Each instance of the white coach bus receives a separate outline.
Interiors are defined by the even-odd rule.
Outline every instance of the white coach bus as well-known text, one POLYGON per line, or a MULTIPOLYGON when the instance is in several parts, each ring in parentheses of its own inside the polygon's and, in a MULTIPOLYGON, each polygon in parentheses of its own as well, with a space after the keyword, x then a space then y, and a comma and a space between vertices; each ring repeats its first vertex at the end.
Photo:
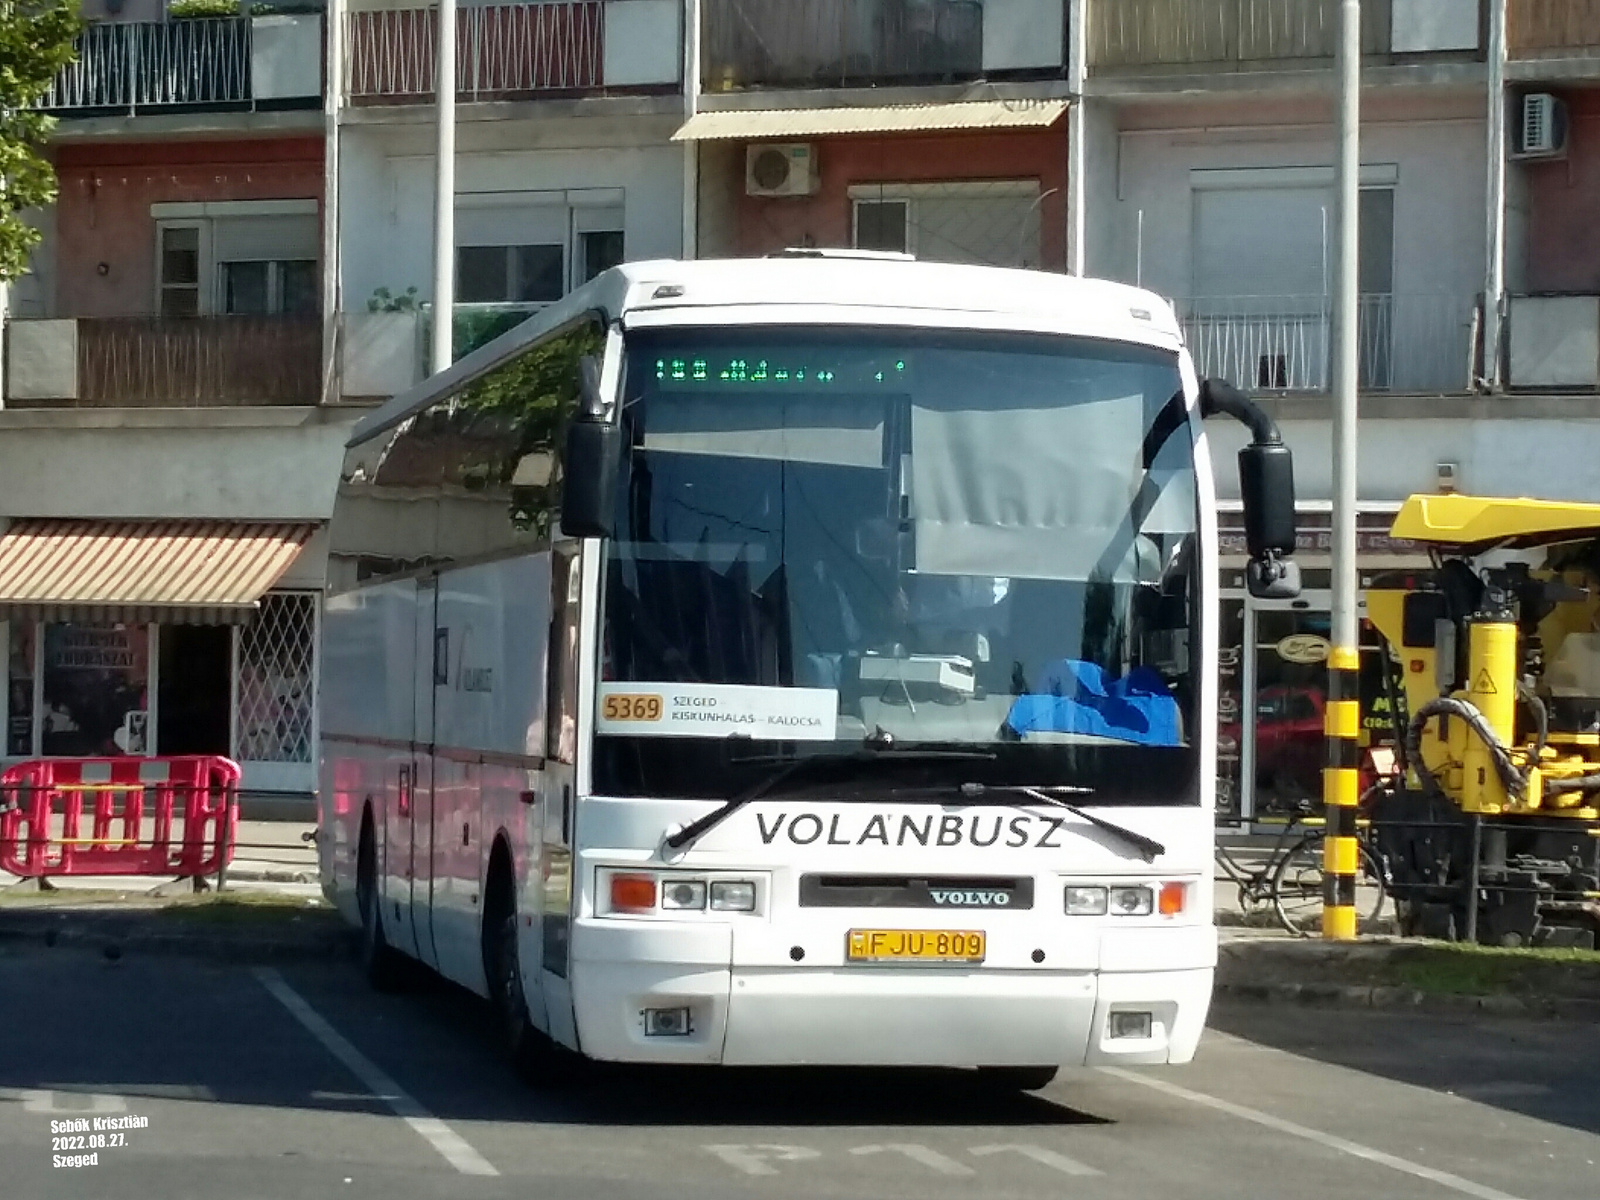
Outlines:
POLYGON ((1003 1086, 1042 1087, 1062 1064, 1179 1063, 1192 1057, 1208 1009, 1217 945, 1210 904, 1217 735, 1217 514, 1201 418, 1221 411, 1253 425, 1240 465, 1255 591, 1293 594, 1293 488, 1288 454, 1271 423, 1229 386, 1196 381, 1170 306, 1146 291, 1054 275, 845 253, 796 252, 763 260, 635 263, 616 268, 362 420, 350 441, 334 515, 322 663, 321 867, 325 892, 363 933, 365 969, 382 986, 404 955, 493 1000, 518 1064, 535 1073, 579 1061, 978 1067, 1003 1086))

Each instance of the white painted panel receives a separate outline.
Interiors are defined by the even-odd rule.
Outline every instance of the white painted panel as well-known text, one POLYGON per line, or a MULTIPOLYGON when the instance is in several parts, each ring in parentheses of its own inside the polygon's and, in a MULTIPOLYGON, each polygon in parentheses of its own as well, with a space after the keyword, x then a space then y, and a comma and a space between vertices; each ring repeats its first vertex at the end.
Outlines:
POLYGON ((1016 69, 1043 69, 1063 66, 1065 50, 1064 27, 1066 4, 1061 0, 984 0, 982 27, 982 65, 985 71, 1016 69))
POLYGON ((675 84, 681 78, 680 0, 607 0, 604 10, 602 79, 607 87, 675 84))
POLYGON ((568 209, 561 194, 557 193, 553 202, 541 204, 534 202, 497 205, 478 205, 459 208, 456 215, 455 238, 457 246, 490 246, 552 244, 565 246, 568 239, 568 209))
POLYGON ((432 579, 416 581, 412 627, 413 673, 409 683, 400 693, 411 701, 413 749, 409 755, 411 798, 409 809, 410 862, 407 875, 410 881, 409 904, 417 957, 438 969, 438 933, 434 919, 435 900, 440 886, 441 865, 438 860, 438 838, 440 810, 438 765, 428 751, 434 739, 435 701, 434 693, 437 597, 437 586, 432 579))
POLYGON ((1391 0, 1392 50, 1396 53, 1475 50, 1479 47, 1480 22, 1478 5, 1470 0, 1391 0))
POLYGON ((1510 302, 1510 383, 1517 387, 1566 387, 1589 388, 1600 386, 1600 296, 1570 296, 1566 297, 1513 297, 1510 302))
POLYGON ((410 388, 421 379, 419 314, 410 312, 349 312, 344 317, 341 390, 344 396, 389 397, 410 388))
POLYGON ((251 21, 251 91, 256 100, 316 97, 321 96, 322 54, 322 21, 319 13, 254 16, 251 21))
POLYGON ((77 321, 69 319, 51 320, 12 320, 5 328, 7 377, 5 395, 8 400, 38 400, 75 399, 77 395, 77 321))

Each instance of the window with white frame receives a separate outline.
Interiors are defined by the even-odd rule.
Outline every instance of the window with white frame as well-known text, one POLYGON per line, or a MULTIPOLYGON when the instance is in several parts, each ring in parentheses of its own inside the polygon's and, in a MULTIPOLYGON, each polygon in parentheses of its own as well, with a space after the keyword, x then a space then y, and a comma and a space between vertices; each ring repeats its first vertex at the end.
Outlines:
POLYGON ((214 315, 313 315, 320 309, 321 285, 318 263, 320 232, 316 200, 158 204, 151 207, 157 226, 157 313, 168 318, 214 315))
POLYGON ((854 185, 848 190, 852 205, 852 241, 855 248, 908 253, 935 261, 1018 267, 1039 267, 1041 254, 1040 185, 1035 179, 854 185))
POLYGON ((552 302, 624 259, 623 193, 619 188, 568 191, 467 193, 458 196, 456 218, 456 301, 466 304, 539 304, 552 302))

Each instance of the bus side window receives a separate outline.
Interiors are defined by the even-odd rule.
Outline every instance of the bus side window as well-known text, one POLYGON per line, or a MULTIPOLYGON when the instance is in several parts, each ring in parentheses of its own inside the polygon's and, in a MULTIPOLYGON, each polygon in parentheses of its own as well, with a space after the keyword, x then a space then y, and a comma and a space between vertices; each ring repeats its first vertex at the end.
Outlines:
POLYGON ((575 548, 558 548, 552 552, 552 597, 547 705, 548 738, 547 757, 556 762, 571 765, 575 760, 577 713, 577 658, 579 606, 579 579, 575 548))

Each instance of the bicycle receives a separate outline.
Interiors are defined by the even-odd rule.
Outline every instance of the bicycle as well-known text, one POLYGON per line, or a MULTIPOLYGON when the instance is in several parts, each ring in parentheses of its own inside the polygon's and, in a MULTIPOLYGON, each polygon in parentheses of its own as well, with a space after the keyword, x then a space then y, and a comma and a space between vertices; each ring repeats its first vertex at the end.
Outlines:
MULTIPOLYGON (((1247 913, 1270 901, 1277 921, 1290 935, 1308 937, 1319 922, 1324 899, 1324 858, 1325 820, 1310 816, 1311 802, 1302 801, 1297 811, 1287 819, 1260 869, 1251 870, 1226 846, 1218 842, 1215 849, 1216 865, 1237 886, 1240 908, 1247 913)), ((1375 932, 1387 894, 1387 882, 1381 859, 1373 848, 1370 826, 1358 819, 1357 846, 1358 852, 1357 933, 1375 932)), ((1362 804, 1379 789, 1375 786, 1361 797, 1362 804)))

